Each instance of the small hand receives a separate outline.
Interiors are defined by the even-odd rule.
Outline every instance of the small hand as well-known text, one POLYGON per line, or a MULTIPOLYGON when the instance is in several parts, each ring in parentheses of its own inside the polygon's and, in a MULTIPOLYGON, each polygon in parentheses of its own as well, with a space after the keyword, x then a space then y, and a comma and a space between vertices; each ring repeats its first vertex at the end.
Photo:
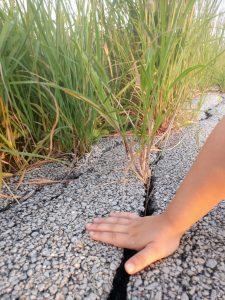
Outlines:
POLYGON ((125 267, 128 274, 133 274, 143 269, 159 259, 169 256, 178 248, 180 241, 182 235, 177 233, 171 225, 165 214, 144 217, 140 217, 134 213, 124 212, 118 212, 114 213, 110 213, 110 216, 105 218, 96 218, 92 224, 87 224, 85 228, 89 231, 90 237, 94 240, 104 242, 119 247, 140 251, 126 262, 125 267))

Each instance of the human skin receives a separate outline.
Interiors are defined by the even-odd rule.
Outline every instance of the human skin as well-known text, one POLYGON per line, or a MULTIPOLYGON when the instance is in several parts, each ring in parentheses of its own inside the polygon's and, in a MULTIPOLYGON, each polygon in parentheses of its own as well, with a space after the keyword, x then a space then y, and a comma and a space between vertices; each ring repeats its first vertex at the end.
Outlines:
POLYGON ((190 227, 204 216, 214 207, 225 198, 225 116, 219 123, 210 135, 189 172, 180 186, 175 196, 162 214, 152 216, 140 217, 134 213, 122 212, 112 212, 109 217, 94 219, 93 223, 85 226, 93 240, 104 242, 119 247, 137 250, 139 252, 126 262, 125 267, 127 273, 133 274, 143 269, 159 259, 169 256, 179 247, 180 240, 182 236, 190 227))

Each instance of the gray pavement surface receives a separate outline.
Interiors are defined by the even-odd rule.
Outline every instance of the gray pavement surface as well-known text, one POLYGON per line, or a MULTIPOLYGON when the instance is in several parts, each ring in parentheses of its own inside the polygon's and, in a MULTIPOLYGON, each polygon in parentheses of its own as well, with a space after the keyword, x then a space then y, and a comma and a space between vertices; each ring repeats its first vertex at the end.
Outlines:
MULTIPOLYGON (((125 180, 124 171, 126 163, 126 159, 122 144, 119 140, 103 140, 99 145, 95 146, 91 154, 81 161, 77 168, 72 170, 61 165, 49 164, 25 176, 24 183, 36 178, 44 178, 55 179, 64 178, 66 173, 71 177, 77 178, 66 183, 32 187, 22 185, 16 193, 22 195, 30 194, 30 190, 35 192, 29 199, 0 214, 0 299, 55 299, 59 300, 84 299, 106 299, 110 291, 115 271, 120 263, 123 251, 110 246, 91 241, 85 231, 85 224, 95 217, 107 214, 113 210, 137 211, 143 207, 144 188, 131 173, 125 180)), ((9 185, 12 191, 16 181, 15 179, 13 184, 9 185)))
MULTIPOLYGON (((144 187, 130 172, 125 176, 126 157, 120 139, 105 139, 93 148, 92 152, 80 161, 76 167, 66 164, 48 164, 26 175, 24 183, 36 178, 44 178, 60 180, 68 180, 61 183, 41 186, 23 184, 15 191, 17 178, 12 179, 9 185, 11 191, 22 197, 21 204, 14 205, 0 213, 0 299, 54 299, 61 300, 84 299, 107 299, 116 270, 120 263, 123 251, 111 246, 91 241, 85 231, 85 224, 97 216, 105 215, 114 210, 143 211, 144 187)), ((128 300, 149 299, 155 300, 166 299, 211 299, 225 299, 225 202, 218 206, 187 232, 182 239, 180 247, 173 255, 154 264, 131 278, 128 287, 128 300)), ((157 213, 161 212, 172 198, 208 135, 225 113, 225 100, 215 101, 215 94, 207 98, 207 105, 204 109, 209 113, 202 113, 199 123, 174 134, 170 139, 162 158, 154 168, 155 182, 153 197, 157 213)), ((0 209, 7 206, 6 200, 0 199, 0 209)))

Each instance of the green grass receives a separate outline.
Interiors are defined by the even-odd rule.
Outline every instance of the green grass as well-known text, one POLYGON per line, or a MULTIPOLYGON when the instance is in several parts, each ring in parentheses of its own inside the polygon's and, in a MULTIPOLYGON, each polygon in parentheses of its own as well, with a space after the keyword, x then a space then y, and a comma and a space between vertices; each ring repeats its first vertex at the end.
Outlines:
POLYGON ((54 6, 47 0, 18 1, 13 5, 6 1, 0 12, 0 144, 0 167, 5 173, 25 168, 33 157, 55 157, 63 153, 76 153, 77 157, 89 150, 91 145, 102 136, 112 132, 120 133, 133 169, 139 178, 146 183, 150 175, 148 156, 154 146, 155 135, 165 127, 163 138, 168 135, 178 115, 184 114, 183 109, 191 98, 194 90, 204 91, 212 85, 217 84, 224 88, 224 25, 218 17, 219 0, 200 1, 196 0, 180 1, 107 0, 89 1, 87 6, 85 1, 77 0, 74 8, 67 0, 58 0, 54 6), (211 76, 212 68, 217 76, 211 76), (127 132, 132 133, 131 137, 127 138, 127 132))

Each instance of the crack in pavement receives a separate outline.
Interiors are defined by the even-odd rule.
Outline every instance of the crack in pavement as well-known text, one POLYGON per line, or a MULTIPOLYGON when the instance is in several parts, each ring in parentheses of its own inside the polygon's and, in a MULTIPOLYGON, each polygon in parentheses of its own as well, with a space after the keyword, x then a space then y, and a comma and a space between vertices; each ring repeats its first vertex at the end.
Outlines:
MULTIPOLYGON (((131 275, 126 272, 124 266, 127 261, 133 256, 137 253, 137 251, 128 249, 124 249, 123 252, 123 256, 120 264, 116 271, 113 281, 112 287, 109 295, 107 299, 108 300, 127 300, 127 288, 129 281, 131 275)), ((152 175, 147 185, 145 185, 145 194, 144 198, 145 198, 143 202, 144 210, 139 213, 140 217, 148 216, 152 215, 155 211, 153 199, 151 199, 151 195, 153 190, 155 177, 154 178, 153 170, 151 171, 152 175)), ((157 153, 157 157, 156 158, 152 164, 152 167, 156 167, 162 156, 161 154, 157 153)))

